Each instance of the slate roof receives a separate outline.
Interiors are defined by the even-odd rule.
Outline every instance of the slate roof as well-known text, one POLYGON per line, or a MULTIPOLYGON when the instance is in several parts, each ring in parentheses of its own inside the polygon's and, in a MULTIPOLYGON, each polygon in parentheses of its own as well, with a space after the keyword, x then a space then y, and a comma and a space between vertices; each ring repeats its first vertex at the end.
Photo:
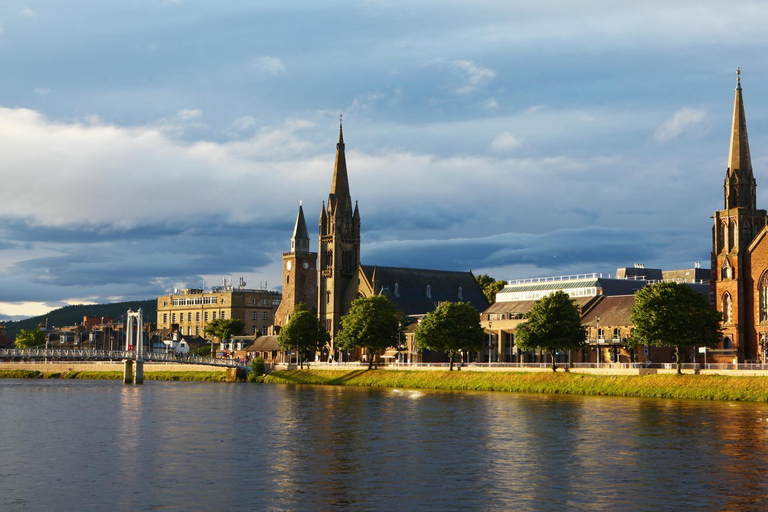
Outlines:
MULTIPOLYGON (((279 349, 277 341, 278 336, 268 335, 262 335, 255 339, 251 344, 247 346, 244 350, 248 352, 260 351, 260 352, 280 350, 279 349)), ((238 337, 241 338, 253 338, 253 336, 248 337, 238 337)))
POLYGON ((632 325, 630 318, 631 314, 631 309, 635 302, 635 295, 625 295, 623 296, 603 296, 601 300, 582 317, 582 324, 592 326, 596 326, 596 317, 600 316, 600 324, 603 326, 625 326, 632 325))
MULTIPOLYGON (((532 299, 527 301, 496 302, 484 311, 483 314, 497 314, 501 313, 520 314, 525 314, 532 308, 535 303, 532 299)), ((576 297, 572 299, 582 310, 588 303, 594 300, 594 297, 576 297)))
POLYGON ((479 311, 484 311, 488 306, 488 302, 471 271, 448 271, 365 265, 361 265, 365 277, 372 286, 375 294, 382 293, 395 304, 397 309, 409 315, 425 314, 434 310, 440 302, 469 302, 479 311), (458 295, 461 287, 461 296, 458 295), (429 297, 427 291, 429 285, 429 297))

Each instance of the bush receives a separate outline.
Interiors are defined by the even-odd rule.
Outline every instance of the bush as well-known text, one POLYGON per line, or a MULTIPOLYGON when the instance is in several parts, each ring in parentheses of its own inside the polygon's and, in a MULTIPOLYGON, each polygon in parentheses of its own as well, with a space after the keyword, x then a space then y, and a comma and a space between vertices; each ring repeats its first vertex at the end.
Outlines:
POLYGON ((265 360, 261 357, 257 357, 251 362, 249 375, 248 376, 248 382, 257 382, 261 380, 260 377, 264 375, 265 371, 265 360))

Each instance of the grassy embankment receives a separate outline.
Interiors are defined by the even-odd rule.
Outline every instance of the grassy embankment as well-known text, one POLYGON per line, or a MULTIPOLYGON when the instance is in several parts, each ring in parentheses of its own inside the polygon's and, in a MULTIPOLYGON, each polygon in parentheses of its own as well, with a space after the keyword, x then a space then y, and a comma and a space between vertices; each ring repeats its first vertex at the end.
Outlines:
POLYGON ((376 370, 328 371, 293 370, 272 372, 264 380, 268 383, 278 383, 408 388, 522 392, 588 395, 671 398, 738 401, 768 401, 768 377, 744 377, 664 374, 658 375, 628 376, 611 375, 607 376, 561 372, 555 373, 536 373, 449 371, 402 371, 376 370))
MULTIPOLYGON (((4 370, 0 372, 0 378, 21 378, 34 379, 38 378, 55 379, 79 379, 102 380, 120 380, 124 377, 122 371, 80 371, 58 372, 42 372, 30 370, 4 370)), ((144 372, 144 381, 180 381, 213 382, 225 382, 225 372, 188 371, 184 372, 159 371, 157 372, 144 372)))

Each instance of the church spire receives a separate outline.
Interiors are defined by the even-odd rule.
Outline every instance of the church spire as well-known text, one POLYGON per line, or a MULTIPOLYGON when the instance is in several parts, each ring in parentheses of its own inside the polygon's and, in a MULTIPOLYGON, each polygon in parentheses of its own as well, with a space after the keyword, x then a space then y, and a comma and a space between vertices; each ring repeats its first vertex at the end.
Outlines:
POLYGON ((756 210, 756 182, 753 175, 748 139, 742 91, 740 80, 740 69, 737 67, 737 85, 735 93, 734 109, 727 170, 725 182, 725 208, 746 208, 756 210))
POLYGON ((302 206, 300 202, 299 209, 291 241, 291 252, 301 252, 299 253, 309 252, 309 237, 302 206))
POLYGON ((339 139, 337 145, 336 157, 334 171, 333 180, 329 200, 329 206, 333 206, 334 210, 338 206, 338 200, 350 197, 346 164, 345 153, 345 149, 342 126, 340 121, 339 139), (337 201, 331 201, 335 198, 337 201))

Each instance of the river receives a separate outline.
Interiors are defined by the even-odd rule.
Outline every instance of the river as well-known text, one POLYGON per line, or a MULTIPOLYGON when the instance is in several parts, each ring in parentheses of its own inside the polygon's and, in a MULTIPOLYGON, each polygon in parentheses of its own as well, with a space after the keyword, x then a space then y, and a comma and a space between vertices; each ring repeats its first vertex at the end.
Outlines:
POLYGON ((129 386, 113 381, 11 380, 0 380, 0 510, 397 510, 752 510, 768 508, 768 404, 474 392, 243 384, 148 382, 141 386, 129 386))

